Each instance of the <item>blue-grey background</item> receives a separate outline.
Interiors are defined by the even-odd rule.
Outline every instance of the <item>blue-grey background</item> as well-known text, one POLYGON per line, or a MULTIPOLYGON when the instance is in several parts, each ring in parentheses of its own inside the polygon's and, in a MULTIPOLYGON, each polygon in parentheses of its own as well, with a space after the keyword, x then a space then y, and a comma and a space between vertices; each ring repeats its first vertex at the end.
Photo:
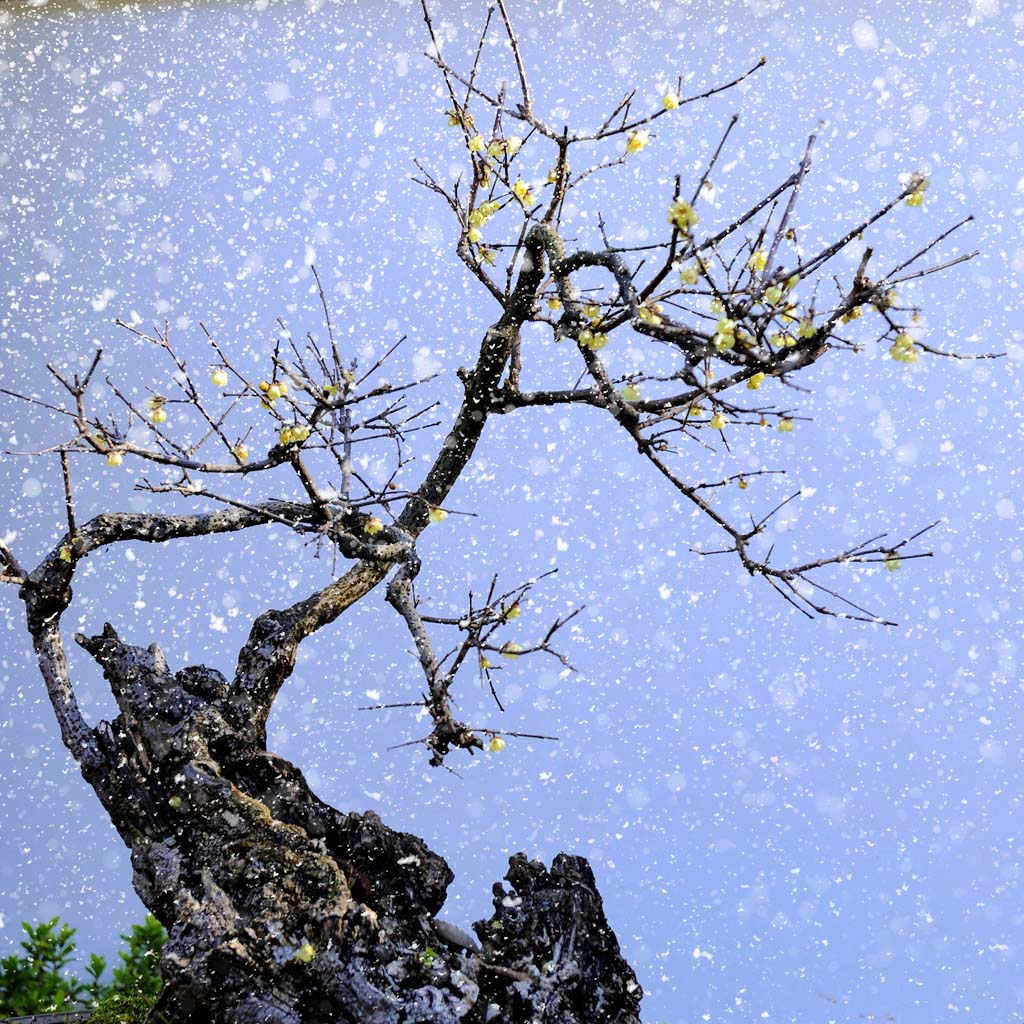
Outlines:
MULTIPOLYGON (((527 641, 556 613, 588 605, 567 648, 580 673, 528 659, 504 667, 504 720, 467 677, 461 705, 471 721, 560 735, 558 745, 511 739, 504 753, 458 764, 461 777, 429 769, 421 748, 386 749, 426 730, 408 712, 358 713, 359 704, 414 699, 420 685, 395 616, 377 593, 308 645, 271 721, 271 747, 301 765, 323 798, 344 809, 374 808, 392 825, 422 834, 456 869, 447 916, 465 925, 488 912, 490 885, 517 849, 548 860, 562 849, 590 857, 613 925, 647 992, 647 1021, 1012 1020, 1024 1016, 1020 895, 1021 749, 1021 491, 1022 47, 1024 16, 1012 2, 654 3, 514 2, 538 109, 555 121, 593 127, 631 85, 651 108, 679 72, 693 93, 730 78, 765 53, 770 63, 742 87, 659 120, 653 144, 621 170, 592 177, 569 222, 582 243, 593 241, 598 210, 616 239, 635 244, 660 237, 672 174, 693 180, 732 112, 741 115, 700 227, 724 223, 791 170, 819 119, 827 122, 797 219, 805 245, 831 239, 898 189, 898 175, 920 167, 933 178, 924 210, 899 209, 870 239, 888 267, 969 211, 978 219, 940 251, 983 250, 976 260, 906 292, 923 305, 929 342, 967 352, 1007 351, 1002 361, 892 363, 871 345, 860 355, 834 354, 807 372, 797 431, 734 434, 732 454, 689 451, 692 476, 786 466, 786 482, 761 481, 719 499, 735 515, 765 509, 797 485, 808 491, 775 525, 779 551, 815 555, 884 529, 899 537, 939 517, 931 559, 897 571, 836 576, 898 628, 805 620, 728 561, 690 553, 718 541, 594 410, 523 413, 493 423, 452 503, 478 518, 452 517, 424 538, 424 591, 449 608, 496 570, 509 583, 560 565, 518 624, 527 641)), ((461 164, 416 4, 364 2, 14 3, 0 6, 0 373, 4 386, 56 397, 43 364, 73 367, 103 345, 106 370, 135 394, 171 388, 170 370, 111 321, 169 322, 178 346, 207 377, 200 319, 251 368, 270 350, 277 317, 322 334, 308 263, 318 264, 348 353, 370 360, 407 332, 392 380, 440 369, 431 391, 447 424, 460 390, 453 369, 471 359, 494 305, 452 255, 453 227, 438 199, 409 182, 416 156, 448 181, 461 164)), ((0 954, 16 946, 20 922, 61 914, 78 928, 83 950, 109 952, 142 909, 131 890, 128 856, 62 748, 11 589, 2 593, 0 954)), ((81 573, 66 629, 98 629, 105 618, 135 642, 162 641, 172 664, 201 659, 228 671, 252 614, 323 584, 331 567, 290 538, 268 529, 239 537, 105 551, 81 573)), ((4 532, 31 563, 62 529, 59 471, 54 457, 3 458, 4 532)), ((79 514, 151 506, 130 488, 141 469, 77 459, 79 514)), ((64 436, 52 419, 6 399, 0 406, 4 449, 37 449, 64 436)), ((435 13, 448 57, 464 64, 483 20, 483 4, 438 0, 435 13)), ((538 335, 527 345, 527 381, 572 382, 574 359, 538 335)), ((111 713, 111 701, 93 665, 73 651, 70 664, 90 718, 111 713)), ((657 364, 649 343, 622 335, 607 351, 613 370, 657 364)), ((486 50, 485 82, 512 74, 498 44, 486 50)), ((442 428, 416 438, 415 484, 442 428)), ((543 176, 551 155, 538 153, 530 172, 543 176)))

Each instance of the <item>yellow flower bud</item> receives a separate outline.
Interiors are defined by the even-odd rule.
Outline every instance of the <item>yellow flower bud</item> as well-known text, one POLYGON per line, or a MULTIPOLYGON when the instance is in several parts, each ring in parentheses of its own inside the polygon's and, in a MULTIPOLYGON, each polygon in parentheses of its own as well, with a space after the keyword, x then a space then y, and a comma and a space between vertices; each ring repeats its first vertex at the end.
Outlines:
POLYGON ((431 523, 439 523, 448 518, 448 512, 439 507, 432 507, 428 514, 428 518, 431 523))
POLYGON ((220 367, 215 369, 211 375, 211 380, 214 385, 218 387, 223 387, 227 385, 229 379, 227 372, 224 368, 220 367))
POLYGON ((113 467, 120 466, 123 462, 123 456, 121 452, 112 450, 106 453, 106 462, 108 466, 113 467))
POLYGON ((504 740, 498 736, 493 736, 488 745, 488 750, 493 753, 497 753, 503 750, 506 745, 504 740))
POLYGON ((293 959, 306 964, 310 963, 316 957, 316 949, 308 942, 302 945, 293 955, 293 959))

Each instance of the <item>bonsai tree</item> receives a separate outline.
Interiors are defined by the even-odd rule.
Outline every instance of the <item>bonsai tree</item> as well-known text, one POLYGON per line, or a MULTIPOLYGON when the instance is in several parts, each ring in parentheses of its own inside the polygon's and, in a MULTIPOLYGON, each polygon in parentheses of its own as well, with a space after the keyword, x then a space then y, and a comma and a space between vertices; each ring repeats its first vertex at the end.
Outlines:
POLYGON ((450 214, 452 244, 493 315, 471 366, 449 369, 461 403, 425 474, 406 460, 407 438, 429 422, 433 407, 417 402, 417 380, 387 382, 381 373, 396 345, 372 365, 359 365, 338 342, 329 293, 318 283, 324 324, 301 339, 283 330, 261 364, 246 360, 208 330, 182 347, 168 328, 118 322, 163 361, 169 377, 142 400, 105 372, 102 351, 82 373, 50 365, 60 398, 7 394, 49 408, 64 432, 58 445, 66 532, 42 558, 2 545, 3 580, 17 587, 61 738, 130 850, 138 896, 170 934, 160 959, 164 985, 149 1019, 188 1022, 627 1022, 638 1020, 642 989, 621 954, 586 860, 567 852, 547 866, 518 854, 494 892, 494 913, 469 935, 438 918, 453 872, 421 838, 390 829, 375 813, 336 810, 315 796, 298 768, 267 749, 266 722, 293 670, 300 645, 380 586, 395 616, 385 627, 406 631, 422 674, 422 694, 409 696, 430 726, 409 744, 439 767, 526 733, 460 717, 455 696, 467 679, 481 679, 501 708, 495 669, 501 658, 554 657, 569 665, 559 637, 573 614, 556 617, 525 644, 510 630, 538 579, 493 582, 445 615, 425 607, 416 591, 423 534, 454 512, 448 500, 492 419, 541 408, 587 406, 608 417, 627 436, 639 460, 720 531, 722 553, 803 615, 886 622, 846 588, 863 564, 893 570, 930 553, 916 544, 927 526, 908 536, 876 535, 829 553, 781 563, 767 540, 767 526, 793 496, 735 523, 716 498, 768 471, 738 472, 707 482, 690 476, 686 455, 694 445, 725 449, 735 431, 792 431, 801 417, 799 377, 818 360, 852 358, 867 345, 881 345, 895 364, 942 354, 923 340, 900 286, 969 258, 934 259, 936 248, 969 217, 917 251, 876 254, 873 229, 899 206, 921 206, 929 182, 911 173, 875 211, 814 252, 803 248, 792 216, 812 168, 813 135, 791 174, 721 228, 704 231, 702 203, 737 123, 734 117, 694 181, 677 174, 657 213, 660 239, 638 248, 615 245, 602 219, 590 238, 568 233, 567 203, 594 209, 596 182, 672 129, 674 112, 741 83, 761 65, 690 95, 679 81, 649 110, 629 93, 596 128, 578 130, 546 119, 503 0, 486 17, 475 63, 459 69, 445 60, 425 2, 422 13, 446 100, 439 111, 464 151, 464 171, 455 181, 420 163, 416 178, 450 214), (87 722, 68 671, 63 624, 79 568, 117 544, 187 544, 193 537, 260 530, 271 524, 337 559, 331 582, 256 617, 230 676, 203 665, 169 665, 157 638, 122 636, 111 622, 74 638, 101 666, 120 711, 113 721, 87 722), (138 488, 168 501, 167 511, 125 512, 107 508, 84 518, 78 467, 84 459, 106 468, 141 465, 138 488), (536 389, 522 338, 527 327, 572 351, 572 370, 556 389, 536 389), (493 31, 505 35, 516 71, 513 81, 492 90, 482 75, 483 42, 493 31), (651 372, 622 372, 616 350, 630 334, 656 354, 651 372), (355 451, 390 452, 391 474, 382 485, 361 471, 355 451), (855 271, 835 271, 835 256, 853 249, 855 271))

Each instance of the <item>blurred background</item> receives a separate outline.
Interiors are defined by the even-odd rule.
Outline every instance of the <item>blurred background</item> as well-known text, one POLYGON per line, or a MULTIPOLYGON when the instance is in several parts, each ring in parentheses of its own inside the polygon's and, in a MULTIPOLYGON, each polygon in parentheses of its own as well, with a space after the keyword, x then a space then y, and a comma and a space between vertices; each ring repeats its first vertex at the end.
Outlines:
MULTIPOLYGON (((646 991, 645 1021, 1006 1021, 1024 1014, 1019 886, 1022 711, 1021 360, 1023 14, 1000 0, 811 4, 519 0, 513 6, 540 115, 582 130, 597 126, 629 87, 651 111, 679 74, 689 95, 731 79, 766 54, 768 65, 738 88, 659 118, 652 143, 620 168, 592 176, 567 210, 566 232, 581 245, 596 243, 598 213, 619 245, 662 240, 673 175, 695 182, 732 114, 741 116, 702 205, 700 230, 723 226, 791 172, 820 121, 818 152, 795 218, 805 248, 832 241, 899 191, 899 176, 919 168, 932 178, 924 209, 899 208, 865 239, 887 269, 970 212, 976 218, 926 259, 980 249, 977 259, 900 292, 922 308, 926 342, 965 353, 1006 352, 1002 360, 891 362, 864 324, 862 353, 832 353, 799 378, 810 393, 766 393, 806 415, 793 433, 731 431, 729 451, 691 446, 682 465, 690 480, 766 467, 788 470, 716 498, 729 515, 762 514, 795 488, 804 494, 773 522, 779 560, 814 558, 882 531, 897 540, 935 520, 926 561, 833 574, 831 581, 898 627, 806 620, 727 558, 692 553, 722 543, 595 410, 525 411, 494 420, 450 503, 465 513, 427 531, 420 591, 438 611, 455 611, 496 572, 508 587, 555 566, 515 626, 526 644, 557 615, 587 605, 562 645, 579 672, 533 658, 502 664, 503 716, 471 675, 460 683, 460 709, 469 722, 558 735, 559 743, 510 739, 505 751, 430 770, 423 747, 389 748, 428 731, 411 711, 358 712, 359 705, 417 699, 421 685, 404 630, 378 591, 308 643, 270 721, 270 748, 300 765, 321 797, 343 810, 375 809, 392 826, 420 834, 456 871, 445 916, 465 926, 489 913, 489 889, 518 849, 548 862, 560 849, 590 858, 613 926, 646 991)), ((5 388, 60 399, 45 363, 74 372, 103 347, 103 372, 136 399, 173 389, 172 365, 112 321, 169 325, 174 343, 204 382, 214 361, 199 321, 256 377, 265 376, 280 317, 297 337, 324 330, 310 263, 318 265, 345 355, 367 368, 404 334, 409 338, 383 373, 394 383, 437 372, 422 395, 439 403, 437 428, 412 436, 403 485, 416 486, 458 404, 457 366, 470 363, 496 305, 454 256, 455 226, 438 198, 411 182, 415 158, 449 183, 464 165, 417 3, 269 1, 212 3, 12 2, 0 6, 0 377, 5 388)), ((110 954, 143 909, 132 891, 128 855, 61 745, 13 588, 4 589, 0 671, 0 956, 16 948, 21 923, 61 915, 79 930, 80 949, 110 954)), ((65 630, 98 631, 107 619, 132 643, 161 642, 172 665, 203 661, 227 672, 256 612, 293 601, 331 578, 331 561, 274 528, 156 548, 107 549, 82 568, 65 630)), ((24 562, 33 565, 64 530, 57 456, 10 456, 0 462, 6 499, 0 529, 24 562)), ((157 499, 132 489, 152 469, 74 458, 79 519, 105 509, 151 509, 157 499)), ((2 398, 3 449, 35 451, 70 436, 44 409, 2 398)), ((447 59, 466 68, 477 45, 485 4, 439 0, 432 9, 447 59)), ((540 330, 525 339, 525 382, 571 386, 579 363, 540 330)), ((663 366, 664 352, 624 330, 605 352, 616 373, 663 366)), ((90 721, 114 713, 97 669, 75 648, 70 667, 90 721)), ((485 49, 481 81, 490 89, 515 74, 498 31, 485 49)), ((524 148, 523 171, 542 180, 553 154, 524 148)), ((390 466, 387 449, 367 450, 362 470, 377 478, 390 466)), ((251 481, 249 496, 292 493, 288 479, 251 481)), ((849 281, 859 249, 832 267, 849 281)))

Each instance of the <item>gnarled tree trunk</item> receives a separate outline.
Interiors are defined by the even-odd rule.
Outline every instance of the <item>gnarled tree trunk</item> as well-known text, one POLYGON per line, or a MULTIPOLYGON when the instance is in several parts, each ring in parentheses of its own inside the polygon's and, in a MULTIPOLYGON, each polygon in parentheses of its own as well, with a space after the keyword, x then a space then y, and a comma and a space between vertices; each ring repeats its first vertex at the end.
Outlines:
POLYGON ((161 964, 165 987, 151 1017, 184 1024, 467 1022, 626 1024, 637 1021, 641 991, 608 925, 590 868, 582 858, 559 855, 550 870, 520 854, 511 858, 507 889, 495 884, 493 917, 473 925, 480 942, 434 921, 453 875, 445 861, 415 836, 391 830, 373 813, 340 813, 315 797, 298 768, 266 750, 262 715, 216 671, 196 665, 172 672, 157 644, 147 649, 126 645, 109 625, 101 635, 77 640, 102 666, 122 713, 94 730, 97 754, 83 769, 131 852, 136 891, 170 933, 161 964))

